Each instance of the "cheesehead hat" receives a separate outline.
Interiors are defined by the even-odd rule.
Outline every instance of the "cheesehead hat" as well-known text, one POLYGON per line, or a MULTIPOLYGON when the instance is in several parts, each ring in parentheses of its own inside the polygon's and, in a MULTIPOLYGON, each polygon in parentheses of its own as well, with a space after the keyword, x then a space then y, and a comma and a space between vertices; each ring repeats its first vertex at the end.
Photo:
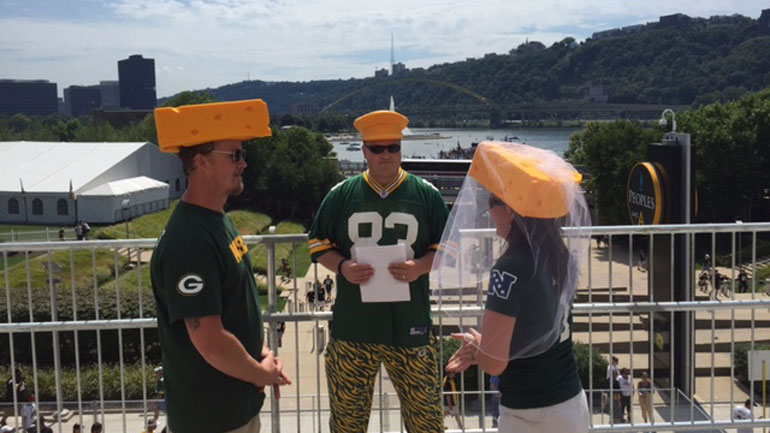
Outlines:
POLYGON ((361 116, 354 121, 354 126, 361 134, 363 141, 390 140, 400 140, 404 137, 402 131, 408 124, 408 119, 401 114, 394 111, 384 110, 379 110, 361 116))
POLYGON ((481 142, 476 149, 469 174, 488 190, 503 201, 520 216, 536 218, 558 218, 567 214, 582 177, 570 164, 560 158, 552 152, 520 144, 495 142, 481 142))
POLYGON ((210 142, 224 140, 248 140, 254 138, 271 136, 267 104, 260 99, 192 105, 177 107, 164 107, 155 109, 155 119, 157 128, 160 151, 168 153, 178 153, 181 147, 188 147, 210 142))

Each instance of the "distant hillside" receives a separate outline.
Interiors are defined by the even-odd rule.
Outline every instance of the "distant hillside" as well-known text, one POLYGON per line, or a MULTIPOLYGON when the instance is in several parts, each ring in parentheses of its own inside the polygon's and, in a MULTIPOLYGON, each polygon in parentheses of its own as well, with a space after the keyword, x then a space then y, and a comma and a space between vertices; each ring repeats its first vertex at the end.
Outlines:
POLYGON ((391 93, 400 107, 416 111, 423 107, 459 105, 479 105, 478 95, 497 105, 537 102, 586 100, 590 87, 595 100, 620 103, 669 104, 697 104, 734 99, 747 91, 755 91, 770 85, 770 8, 757 20, 738 15, 704 18, 692 18, 679 14, 662 18, 658 22, 595 33, 593 37, 578 45, 573 38, 567 38, 548 47, 533 41, 513 49, 508 54, 487 54, 480 58, 405 71, 391 77, 301 82, 274 82, 252 81, 236 83, 209 90, 219 101, 259 97, 267 101, 273 114, 284 114, 298 108, 313 111, 324 108, 341 98, 349 96, 333 106, 333 111, 358 111, 387 107, 391 93), (463 93, 452 86, 459 86, 471 92, 463 93))

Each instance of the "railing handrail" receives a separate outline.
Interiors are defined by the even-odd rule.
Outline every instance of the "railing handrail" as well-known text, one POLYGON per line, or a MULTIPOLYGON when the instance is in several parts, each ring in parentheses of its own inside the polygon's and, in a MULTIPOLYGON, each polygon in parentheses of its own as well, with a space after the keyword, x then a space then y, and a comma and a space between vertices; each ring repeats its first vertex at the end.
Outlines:
MULTIPOLYGON (((642 226, 636 225, 574 227, 564 229, 565 234, 588 231, 592 235, 638 235, 661 234, 738 233, 770 232, 770 222, 760 222, 758 223, 721 223, 699 224, 673 224, 642 226)), ((152 248, 156 243, 158 238, 140 238, 134 239, 67 241, 51 242, 47 241, 25 242, 10 242, 0 243, 0 251, 26 251, 84 249, 89 249, 99 247, 107 247, 124 248, 129 247, 152 248)), ((308 233, 296 234, 247 235, 243 237, 247 244, 294 242, 300 242, 307 241, 308 233)), ((477 232, 495 231, 493 229, 485 229, 477 232)))
MULTIPOLYGON (((65 241, 51 242, 47 241, 25 242, 0 243, 0 253, 4 251, 52 251, 78 249, 88 250, 98 248, 154 248, 157 242, 157 238, 138 238, 136 239, 119 239, 71 241, 65 241)), ((288 243, 293 242, 297 243, 306 242, 308 238, 307 232, 300 234, 247 235, 242 237, 248 245, 262 244, 288 243)))

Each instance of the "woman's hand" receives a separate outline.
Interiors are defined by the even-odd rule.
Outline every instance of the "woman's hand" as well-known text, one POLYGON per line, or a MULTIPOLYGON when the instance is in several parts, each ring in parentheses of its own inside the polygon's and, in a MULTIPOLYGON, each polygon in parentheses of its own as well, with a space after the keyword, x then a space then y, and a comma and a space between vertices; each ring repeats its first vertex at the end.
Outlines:
POLYGON ((463 341, 461 348, 456 351, 449 360, 446 369, 447 372, 459 373, 466 370, 471 366, 476 364, 476 360, 479 349, 478 348, 481 342, 482 335, 472 327, 467 333, 452 333, 450 337, 463 341))

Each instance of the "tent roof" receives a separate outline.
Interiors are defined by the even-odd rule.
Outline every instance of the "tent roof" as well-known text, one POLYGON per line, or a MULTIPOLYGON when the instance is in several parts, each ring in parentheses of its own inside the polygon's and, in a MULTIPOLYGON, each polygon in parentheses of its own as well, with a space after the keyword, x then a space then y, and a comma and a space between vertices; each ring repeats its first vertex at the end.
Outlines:
POLYGON ((165 188, 169 188, 168 184, 143 176, 137 177, 104 183, 81 193, 80 196, 118 196, 150 189, 165 188))
POLYGON ((70 183, 75 192, 100 175, 144 146, 155 146, 147 142, 93 143, 75 142, 34 142, 17 141, 13 142, 0 142, 0 191, 21 192, 22 185, 25 192, 70 192, 70 183))

